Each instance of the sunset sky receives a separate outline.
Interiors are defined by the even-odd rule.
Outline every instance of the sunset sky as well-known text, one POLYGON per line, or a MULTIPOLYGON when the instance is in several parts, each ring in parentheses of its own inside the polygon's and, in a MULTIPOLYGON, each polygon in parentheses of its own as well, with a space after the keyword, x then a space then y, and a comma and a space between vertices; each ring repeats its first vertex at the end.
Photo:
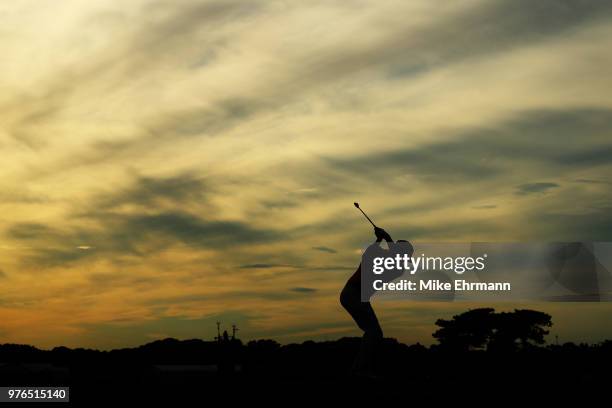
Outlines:
MULTIPOLYGON (((284 343, 359 335, 359 331, 338 303, 339 291, 360 261, 360 248, 373 237, 372 230, 351 204, 356 201, 394 237, 420 241, 612 241, 612 2, 596 0, 337 1, 19 0, 0 3, 0 330, 0 341, 52 346, 111 348, 138 345, 164 337, 213 339, 216 321, 239 325, 241 339, 273 338, 284 343)), ((508 304, 493 305, 500 310, 529 307, 552 313, 555 333, 562 340, 597 342, 612 337, 612 303, 508 304)), ((430 345, 435 321, 482 304, 385 302, 375 303, 386 336, 430 345)))

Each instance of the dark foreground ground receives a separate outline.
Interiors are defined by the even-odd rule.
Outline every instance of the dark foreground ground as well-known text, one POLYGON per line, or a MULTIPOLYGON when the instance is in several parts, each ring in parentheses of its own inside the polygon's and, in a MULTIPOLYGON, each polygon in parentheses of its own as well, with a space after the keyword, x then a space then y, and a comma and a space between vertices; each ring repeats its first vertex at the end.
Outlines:
POLYGON ((187 405, 187 401, 204 405, 211 402, 224 402, 231 405, 261 403, 330 405, 335 404, 391 404, 490 403, 573 403, 583 405, 590 402, 608 405, 612 388, 610 369, 612 350, 610 342, 595 346, 567 344, 502 353, 476 351, 459 353, 418 346, 407 346, 387 338, 380 356, 379 376, 375 378, 354 378, 347 373, 359 345, 359 339, 346 338, 337 341, 317 343, 312 342, 283 346, 271 341, 250 342, 246 347, 238 342, 223 345, 215 342, 164 340, 136 348, 103 352, 90 350, 58 348, 51 351, 42 351, 26 346, 0 345, 0 382, 1 386, 71 386, 70 397, 73 404, 88 405, 125 401, 187 405))

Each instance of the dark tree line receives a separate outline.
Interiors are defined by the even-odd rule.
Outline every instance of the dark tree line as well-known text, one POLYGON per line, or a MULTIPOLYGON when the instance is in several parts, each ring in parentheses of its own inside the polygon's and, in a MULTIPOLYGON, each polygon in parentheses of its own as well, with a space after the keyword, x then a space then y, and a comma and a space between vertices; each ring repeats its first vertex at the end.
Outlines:
POLYGON ((519 309, 509 312, 496 313, 493 308, 478 308, 453 316, 451 320, 438 319, 435 324, 440 327, 433 335, 439 342, 441 348, 458 351, 465 351, 483 349, 490 351, 514 351, 544 344, 546 335, 550 332, 546 329, 552 326, 551 316, 545 313, 533 310, 519 309))

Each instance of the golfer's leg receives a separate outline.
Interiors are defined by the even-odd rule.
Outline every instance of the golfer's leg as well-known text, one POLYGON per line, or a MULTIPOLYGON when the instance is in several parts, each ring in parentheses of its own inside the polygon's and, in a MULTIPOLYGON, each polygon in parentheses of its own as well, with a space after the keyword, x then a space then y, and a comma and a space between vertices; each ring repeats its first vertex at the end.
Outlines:
POLYGON ((375 368, 376 352, 383 338, 383 334, 373 308, 369 302, 361 303, 360 318, 360 326, 364 331, 357 363, 356 367, 358 371, 372 373, 375 368))
POLYGON ((363 330, 361 323, 360 325, 361 315, 361 310, 360 293, 359 289, 353 287, 347 284, 343 289, 340 296, 340 302, 344 309, 348 312, 359 327, 363 330))
POLYGON ((383 336, 383 333, 376 315, 370 303, 371 302, 361 302, 361 309, 360 318, 361 322, 360 326, 364 331, 366 333, 364 334, 373 339, 378 339, 382 340, 383 336))
POLYGON ((369 302, 362 302, 361 299, 360 289, 347 284, 341 292, 340 303, 351 316, 361 330, 365 333, 371 332, 374 336, 380 332, 380 337, 382 337, 382 333, 375 314, 369 302))
MULTIPOLYGON (((351 316, 360 329, 365 331, 364 327, 368 327, 364 323, 362 308, 363 308, 360 296, 360 290, 352 285, 347 284, 343 289, 340 296, 340 302, 343 307, 351 316)), ((355 358, 351 370, 354 372, 364 371, 362 360, 364 343, 363 337, 360 348, 360 349, 355 358)))

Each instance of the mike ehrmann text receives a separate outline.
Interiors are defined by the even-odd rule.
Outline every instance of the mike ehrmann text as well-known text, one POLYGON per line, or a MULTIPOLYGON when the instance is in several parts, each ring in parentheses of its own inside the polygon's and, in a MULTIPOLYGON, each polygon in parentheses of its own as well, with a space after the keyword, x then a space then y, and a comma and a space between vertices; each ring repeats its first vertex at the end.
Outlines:
POLYGON ((511 284, 508 282, 470 282, 463 280, 454 280, 453 283, 449 282, 444 282, 436 279, 424 280, 420 280, 417 282, 409 280, 403 279, 398 281, 385 283, 381 280, 373 280, 373 288, 377 291, 462 291, 511 291, 511 284))

